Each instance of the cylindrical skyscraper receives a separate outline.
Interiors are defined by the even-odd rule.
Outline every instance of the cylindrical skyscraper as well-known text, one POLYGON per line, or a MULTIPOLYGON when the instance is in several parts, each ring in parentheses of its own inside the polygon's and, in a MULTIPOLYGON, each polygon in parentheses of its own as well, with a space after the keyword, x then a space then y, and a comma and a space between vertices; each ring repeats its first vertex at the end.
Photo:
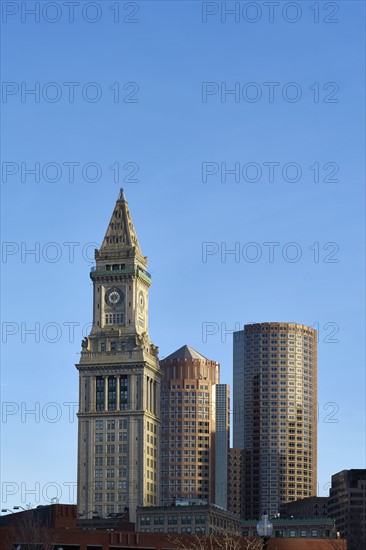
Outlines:
POLYGON ((313 329, 302 324, 273 322, 245 325, 243 330, 234 333, 233 376, 233 447, 245 450, 243 517, 255 518, 265 511, 271 516, 278 512, 282 503, 316 495, 317 479, 317 332, 313 329))

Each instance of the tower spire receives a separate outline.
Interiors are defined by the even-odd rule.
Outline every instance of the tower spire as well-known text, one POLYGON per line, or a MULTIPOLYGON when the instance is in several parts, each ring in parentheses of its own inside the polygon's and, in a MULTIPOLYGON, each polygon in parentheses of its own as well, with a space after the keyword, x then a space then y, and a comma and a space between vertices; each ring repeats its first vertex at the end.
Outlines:
POLYGON ((101 247, 99 252, 103 253, 112 252, 120 252, 123 250, 135 249, 135 252, 142 255, 134 226, 124 192, 123 188, 121 188, 115 206, 113 213, 111 218, 101 247))
POLYGON ((124 190, 125 189, 121 188, 120 189, 119 195, 117 200, 119 201, 126 202, 127 202, 125 197, 124 190))

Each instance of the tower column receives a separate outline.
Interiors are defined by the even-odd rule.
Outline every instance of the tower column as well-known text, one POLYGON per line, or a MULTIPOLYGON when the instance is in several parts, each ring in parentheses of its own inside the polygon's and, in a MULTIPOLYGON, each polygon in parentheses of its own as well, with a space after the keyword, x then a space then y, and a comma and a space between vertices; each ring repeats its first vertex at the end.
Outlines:
POLYGON ((146 375, 145 380, 146 390, 144 391, 145 397, 144 409, 147 410, 149 410, 150 395, 149 388, 149 377, 147 376, 146 375))
POLYGON ((108 411, 108 376, 104 376, 104 411, 108 411))
POLYGON ((119 411, 120 409, 120 375, 117 375, 116 378, 116 410, 119 411))
POLYGON ((149 406, 149 384, 148 386, 149 379, 146 375, 144 378, 146 389, 143 393, 144 393, 144 409, 147 410, 148 410, 149 406))
POLYGON ((157 395, 156 388, 157 386, 156 381, 153 381, 153 412, 156 416, 156 393, 157 395))
POLYGON ((136 394, 136 375, 132 374, 128 377, 128 408, 132 410, 136 410, 138 408, 136 394))
POLYGON ((87 408, 88 412, 92 412, 95 410, 94 403, 94 387, 95 383, 94 381, 95 377, 92 377, 88 378, 88 391, 87 408))

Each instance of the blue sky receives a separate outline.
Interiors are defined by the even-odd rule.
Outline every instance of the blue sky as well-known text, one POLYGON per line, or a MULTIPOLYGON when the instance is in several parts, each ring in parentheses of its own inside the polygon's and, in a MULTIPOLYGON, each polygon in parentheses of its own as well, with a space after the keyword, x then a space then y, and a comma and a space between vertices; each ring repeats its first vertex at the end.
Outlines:
POLYGON ((71 411, 78 398, 78 380, 75 365, 92 312, 92 289, 89 275, 94 247, 102 241, 120 186, 124 187, 142 249, 148 257, 154 283, 150 291, 150 336, 164 357, 185 343, 221 363, 221 382, 232 384, 232 332, 248 322, 293 321, 319 327, 318 373, 319 423, 318 467, 319 495, 325 495, 332 474, 343 469, 365 467, 364 256, 364 2, 296 2, 289 8, 281 1, 271 21, 265 4, 242 2, 236 16, 224 15, 234 2, 165 1, 119 2, 119 22, 114 22, 117 2, 106 1, 76 5, 73 24, 63 1, 45 11, 40 1, 39 23, 16 2, 3 2, 3 134, 7 138, 2 148, 2 442, 2 506, 41 504, 56 495, 64 502, 73 501, 72 485, 76 480, 77 424, 71 411), (24 91, 39 88, 39 98, 24 91), (26 172, 36 165, 39 177, 26 172), (223 173, 236 167, 237 175, 223 173), (74 101, 68 95, 73 85, 74 101), (33 327, 37 335, 25 332, 33 327))

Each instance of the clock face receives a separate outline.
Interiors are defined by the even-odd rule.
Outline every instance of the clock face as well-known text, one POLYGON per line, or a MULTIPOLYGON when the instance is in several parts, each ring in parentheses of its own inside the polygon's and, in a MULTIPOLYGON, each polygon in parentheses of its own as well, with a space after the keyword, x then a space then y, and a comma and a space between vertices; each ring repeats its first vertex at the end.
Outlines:
POLYGON ((114 287, 108 290, 105 295, 105 300, 107 305, 114 308, 117 307, 122 304, 122 303, 124 299, 124 294, 123 292, 120 288, 114 287))
POLYGON ((144 295, 142 291, 139 292, 138 300, 138 304, 140 311, 144 311, 145 301, 144 295))

